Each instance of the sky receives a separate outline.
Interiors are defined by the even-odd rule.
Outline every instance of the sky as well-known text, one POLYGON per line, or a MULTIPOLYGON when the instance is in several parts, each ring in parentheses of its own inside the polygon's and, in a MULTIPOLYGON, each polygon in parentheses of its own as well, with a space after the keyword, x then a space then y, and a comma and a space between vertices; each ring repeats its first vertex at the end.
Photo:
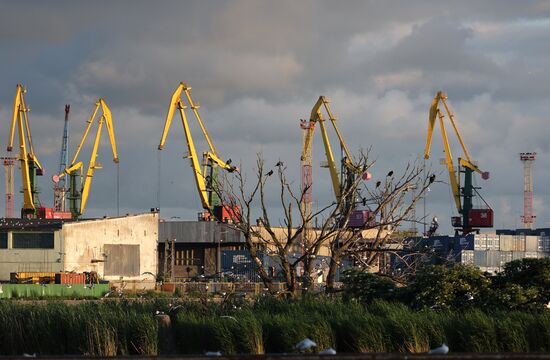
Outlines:
MULTIPOLYGON (((120 160, 119 168, 113 163, 108 138, 104 133, 98 157, 104 168, 96 171, 85 215, 90 217, 145 212, 158 205, 164 218, 194 219, 201 208, 188 159, 184 135, 179 119, 175 118, 163 152, 157 150, 170 97, 181 80, 189 84, 203 119, 221 157, 239 164, 246 175, 252 178, 258 153, 269 167, 283 160, 290 180, 299 189, 299 164, 302 136, 298 121, 307 117, 320 94, 329 98, 343 136, 353 153, 370 148, 374 160, 373 181, 384 178, 389 169, 401 174, 406 164, 423 158, 429 103, 439 89, 445 92, 467 146, 479 167, 491 173, 489 181, 476 180, 482 195, 495 211, 496 228, 518 228, 523 207, 523 171, 519 152, 537 152, 534 173, 536 227, 550 227, 550 189, 545 186, 550 170, 550 101, 550 3, 546 1, 268 1, 245 0, 225 1, 203 0, 199 1, 55 1, 0 1, 0 150, 7 145, 15 84, 24 84, 36 154, 47 172, 39 181, 42 204, 53 206, 52 175, 58 172, 65 104, 70 104, 70 155, 74 152, 97 99, 102 96, 112 111, 120 160)), ((450 218, 455 212, 448 184, 437 182, 426 196, 426 210, 420 205, 416 216, 438 216, 443 232, 451 232, 450 218)), ((314 207, 333 201, 328 171, 318 166, 325 156, 320 138, 315 140, 313 152, 314 174, 313 187, 314 207)), ((437 128, 428 165, 446 183, 449 178, 439 160, 445 154, 437 128)), ((270 196, 270 210, 275 218, 280 214, 275 190, 270 196)), ((207 149, 197 128, 193 127, 198 152, 207 149)), ((91 145, 89 141, 80 157, 87 164, 91 145)), ((451 144, 455 158, 461 155, 454 138, 451 144)), ((14 201, 17 210, 23 202, 19 192, 14 201)), ((22 187, 17 170, 16 192, 22 187)))

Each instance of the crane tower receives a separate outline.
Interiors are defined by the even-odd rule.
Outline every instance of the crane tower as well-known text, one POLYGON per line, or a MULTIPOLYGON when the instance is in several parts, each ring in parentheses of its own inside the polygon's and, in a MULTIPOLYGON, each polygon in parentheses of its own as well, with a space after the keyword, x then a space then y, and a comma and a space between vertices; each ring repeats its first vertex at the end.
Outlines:
MULTIPOLYGON (((67 167, 69 162, 68 159, 68 140, 69 132, 68 117, 70 109, 70 105, 65 105, 65 118, 63 136, 62 141, 62 145, 60 154, 59 173, 61 174, 67 167)), ((56 184, 54 188, 54 207, 55 211, 65 211, 65 196, 67 191, 65 177, 61 177, 56 184)))
POLYGON ((536 217, 533 211, 533 193, 532 170, 532 165, 536 158, 536 152, 527 152, 525 153, 520 153, 520 160, 523 164, 524 170, 524 205, 523 214, 521 217, 523 224, 523 228, 532 228, 534 222, 536 217))

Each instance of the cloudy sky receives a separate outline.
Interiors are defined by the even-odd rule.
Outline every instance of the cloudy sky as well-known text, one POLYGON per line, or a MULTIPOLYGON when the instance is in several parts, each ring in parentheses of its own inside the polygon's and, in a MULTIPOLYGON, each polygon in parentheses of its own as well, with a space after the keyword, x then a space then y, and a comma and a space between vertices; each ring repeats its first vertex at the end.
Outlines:
MULTIPOLYGON (((176 117, 164 151, 156 151, 170 95, 181 80, 190 83, 195 100, 201 104, 201 114, 221 156, 242 164, 243 170, 251 174, 256 154, 261 152, 268 165, 283 159, 294 184, 299 185, 300 118, 306 118, 319 95, 327 95, 349 147, 355 152, 372 146, 377 162, 373 179, 382 178, 390 168, 400 173, 406 163, 420 158, 423 151, 429 103, 438 89, 446 92, 469 149, 481 168, 491 172, 491 179, 483 184, 482 194, 495 210, 496 227, 519 227, 522 208, 522 169, 518 152, 537 151, 538 157, 535 167, 535 205, 538 227, 550 227, 550 190, 545 185, 550 175, 550 119, 550 4, 546 1, 240 1, 211 1, 98 1, 88 2, 0 1, 0 145, 5 150, 15 85, 22 82, 28 89, 26 96, 37 155, 47 171, 40 181, 42 203, 53 204, 51 176, 58 170, 65 104, 70 104, 71 152, 76 147, 97 98, 102 96, 112 109, 120 157, 119 182, 120 213, 137 213, 159 205, 164 218, 194 219, 200 206, 188 160, 181 159, 186 152, 182 128, 176 117)), ((100 160, 105 168, 96 171, 87 216, 117 215, 117 173, 107 141, 100 148, 100 160)), ((448 186, 436 184, 426 198, 427 214, 438 216, 445 229, 454 210, 448 186)), ((317 166, 324 156, 319 138, 314 145, 314 203, 321 206, 332 198, 328 172, 317 166)), ((441 140, 436 132, 430 163, 442 179, 447 179, 439 160, 443 155, 441 140)), ((205 143, 197 136, 197 149, 205 149, 205 143)), ((22 204, 22 197, 16 194, 16 209, 22 204)), ((455 157, 460 154, 456 143, 452 144, 455 157)), ((16 190, 21 187, 17 174, 16 190)))

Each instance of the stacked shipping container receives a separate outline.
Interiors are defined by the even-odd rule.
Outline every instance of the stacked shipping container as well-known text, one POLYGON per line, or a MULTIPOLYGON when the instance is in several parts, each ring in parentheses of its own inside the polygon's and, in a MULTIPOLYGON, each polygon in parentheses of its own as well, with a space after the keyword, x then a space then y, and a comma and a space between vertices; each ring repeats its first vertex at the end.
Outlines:
POLYGON ((542 258, 550 256, 550 236, 542 235, 534 235, 523 232, 502 232, 499 234, 478 234, 474 235, 473 248, 461 248, 459 257, 459 263, 474 265, 484 271, 495 273, 502 271, 505 264, 511 261, 526 258, 542 258))

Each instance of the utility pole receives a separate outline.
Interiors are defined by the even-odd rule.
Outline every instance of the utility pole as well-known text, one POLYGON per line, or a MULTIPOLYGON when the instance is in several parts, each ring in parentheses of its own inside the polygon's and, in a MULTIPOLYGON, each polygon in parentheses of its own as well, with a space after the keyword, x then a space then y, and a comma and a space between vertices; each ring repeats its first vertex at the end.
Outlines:
MULTIPOLYGON (((69 162, 68 157, 68 138, 69 134, 68 117, 70 109, 70 105, 66 104, 65 107, 65 118, 63 136, 62 141, 62 145, 60 155, 59 170, 58 174, 62 174, 67 167, 69 162)), ((66 185, 66 177, 64 176, 59 179, 59 180, 54 187, 54 207, 55 211, 65 212, 65 198, 67 190, 66 185)))
POLYGON ((533 193, 532 170, 532 165, 536 158, 536 152, 527 152, 525 153, 520 153, 520 160, 523 164, 524 168, 524 201, 523 214, 521 217, 524 228, 528 229, 532 229, 536 216, 534 215, 533 206, 533 193))

